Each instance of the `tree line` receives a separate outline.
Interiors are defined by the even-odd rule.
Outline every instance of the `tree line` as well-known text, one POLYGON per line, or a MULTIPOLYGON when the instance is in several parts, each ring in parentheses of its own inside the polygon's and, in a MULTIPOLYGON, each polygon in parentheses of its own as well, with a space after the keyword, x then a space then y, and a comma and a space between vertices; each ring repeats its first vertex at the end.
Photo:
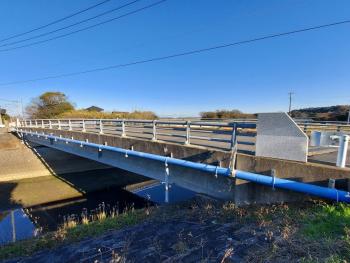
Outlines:
POLYGON ((75 105, 68 98, 64 93, 53 91, 49 91, 51 92, 46 92, 39 96, 31 100, 29 104, 26 108, 26 112, 29 117, 35 119, 44 119, 67 118, 78 118, 95 119, 106 118, 114 119, 118 118, 137 119, 157 119, 158 117, 154 112, 148 111, 119 112, 104 112, 90 111, 83 109, 76 109, 75 105))
POLYGON ((235 110, 221 110, 211 111, 201 112, 200 115, 202 119, 241 119, 256 118, 257 116, 256 114, 252 114, 244 113, 238 110, 234 109, 235 110))

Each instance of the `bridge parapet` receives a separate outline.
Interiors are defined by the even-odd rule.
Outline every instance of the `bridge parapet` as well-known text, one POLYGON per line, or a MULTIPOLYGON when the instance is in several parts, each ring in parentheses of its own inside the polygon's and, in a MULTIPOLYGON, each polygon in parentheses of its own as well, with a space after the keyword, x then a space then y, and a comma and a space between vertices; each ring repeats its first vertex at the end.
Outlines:
MULTIPOLYGON (((67 131, 76 132, 74 135, 64 134, 70 137, 72 136, 76 137, 78 133, 82 133, 86 137, 95 137, 90 134, 112 136, 116 138, 131 139, 138 139, 161 143, 166 143, 191 146, 196 147, 201 147, 208 150, 233 151, 237 150, 242 153, 256 154, 257 129, 258 121, 253 119, 247 120, 238 119, 216 120, 181 120, 177 119, 171 120, 140 120, 118 119, 25 119, 17 122, 17 127, 20 127, 48 133, 54 133, 58 135, 57 130, 61 133, 67 131)), ((350 126, 344 122, 316 122, 294 119, 295 122, 304 133, 309 137, 313 130, 339 131, 350 134, 350 126)), ((281 147, 282 152, 289 152, 288 148, 286 144, 282 144, 281 147)), ((272 157, 283 159, 288 159, 283 154, 272 157)), ((131 147, 133 143, 124 139, 126 146, 131 147)), ((270 127, 274 130, 282 127, 270 127)), ((264 149, 269 143, 260 140, 265 143, 264 149)), ((305 161, 307 152, 302 160, 305 161)), ((272 142, 276 141, 273 137, 272 142)), ((266 157, 271 156, 263 154, 266 157)))
POLYGON ((236 147, 236 144, 241 145, 242 150, 247 151, 254 152, 256 129, 256 123, 252 122, 219 122, 197 121, 174 121, 152 120, 132 120, 110 119, 35 119, 31 120, 23 120, 19 121, 19 127, 35 129, 45 129, 64 131, 73 131, 105 135, 117 136, 125 138, 136 138, 154 141, 161 141, 175 143, 183 145, 189 145, 206 147, 210 149, 217 149, 230 151, 236 147))

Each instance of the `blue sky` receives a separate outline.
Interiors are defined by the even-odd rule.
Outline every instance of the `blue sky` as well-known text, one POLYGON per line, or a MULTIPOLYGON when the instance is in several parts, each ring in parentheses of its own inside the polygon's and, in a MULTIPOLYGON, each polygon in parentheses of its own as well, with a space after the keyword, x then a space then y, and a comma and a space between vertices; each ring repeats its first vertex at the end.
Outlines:
MULTIPOLYGON (((95 105, 111 110, 152 110, 162 116, 193 116, 202 111, 220 109, 238 109, 248 112, 286 111, 288 107, 288 91, 294 91, 294 107, 318 106, 340 104, 350 104, 350 24, 247 44, 200 54, 113 70, 69 77, 0 87, 0 99, 22 99, 26 104, 32 98, 46 91, 63 91, 80 108, 95 105)), ((73 72, 187 51, 316 25, 350 19, 350 0, 265 0, 169 0, 158 6, 87 31, 36 46, 0 53, 0 83, 4 83, 73 72)), ((28 30, 60 18, 97 3, 102 0, 0 0, 0 39, 28 30)), ((94 15, 130 1, 122 0, 112 0, 106 4, 36 33, 46 32, 94 15)), ((154 2, 157 0, 142 0, 132 6, 77 27, 78 28, 111 18, 154 2)))

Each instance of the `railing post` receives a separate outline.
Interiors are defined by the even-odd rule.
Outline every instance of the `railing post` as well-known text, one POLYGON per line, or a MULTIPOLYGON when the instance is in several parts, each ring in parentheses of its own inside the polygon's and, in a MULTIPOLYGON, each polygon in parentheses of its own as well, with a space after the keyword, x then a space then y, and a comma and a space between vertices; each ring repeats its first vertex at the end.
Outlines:
POLYGON ((52 129, 52 122, 53 121, 49 120, 49 129, 52 129))
POLYGON ((70 119, 68 120, 69 130, 70 131, 72 131, 72 123, 70 119))
POLYGON ((232 128, 231 143, 231 147, 230 145, 231 150, 233 150, 234 151, 237 145, 237 125, 235 122, 232 128))
POLYGON ((58 121, 58 130, 61 130, 61 123, 59 118, 58 121))
POLYGON ((190 121, 187 121, 186 124, 186 139, 185 144, 190 144, 190 121))
POLYGON ((41 120, 41 125, 43 129, 45 128, 44 124, 44 120, 41 120))
POLYGON ((82 132, 86 132, 85 120, 83 118, 82 123, 82 132))
POLYGON ((98 133, 103 134, 103 124, 102 119, 99 120, 99 124, 100 132, 98 133))
POLYGON ((307 123, 304 123, 304 133, 307 133, 307 129, 308 127, 307 123))
POLYGON ((342 135, 340 138, 339 142, 339 146, 337 159, 336 166, 344 168, 345 166, 346 168, 346 160, 349 140, 349 136, 347 135, 342 135))
POLYGON ((153 123, 153 134, 152 141, 156 141, 157 140, 156 131, 156 120, 154 120, 153 123))
POLYGON ((29 120, 29 127, 32 127, 32 120, 29 120))
POLYGON ((35 127, 38 128, 38 123, 36 119, 35 122, 35 127))
POLYGON ((122 127, 122 132, 121 136, 124 137, 126 136, 125 125, 125 120, 123 119, 121 123, 122 127))

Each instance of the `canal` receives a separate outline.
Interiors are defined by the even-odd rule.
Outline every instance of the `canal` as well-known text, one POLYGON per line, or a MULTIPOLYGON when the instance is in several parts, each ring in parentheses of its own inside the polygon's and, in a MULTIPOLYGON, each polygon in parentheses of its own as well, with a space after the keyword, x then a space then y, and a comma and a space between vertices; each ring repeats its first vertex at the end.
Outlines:
MULTIPOLYGON (((2 211, 0 207, 0 245, 25 239, 45 233, 49 231, 55 231, 60 226, 69 218, 73 218, 77 221, 81 221, 81 218, 85 216, 92 218, 102 211, 108 214, 115 213, 121 213, 126 210, 143 208, 147 206, 158 204, 165 204, 165 187, 161 182, 153 181, 147 181, 140 184, 130 185, 123 187, 112 186, 105 189, 88 193, 81 197, 68 199, 30 207, 15 207, 2 211)), ((173 184, 170 188, 169 193, 169 203, 177 202, 188 199, 194 196, 194 192, 184 189, 173 184)))

